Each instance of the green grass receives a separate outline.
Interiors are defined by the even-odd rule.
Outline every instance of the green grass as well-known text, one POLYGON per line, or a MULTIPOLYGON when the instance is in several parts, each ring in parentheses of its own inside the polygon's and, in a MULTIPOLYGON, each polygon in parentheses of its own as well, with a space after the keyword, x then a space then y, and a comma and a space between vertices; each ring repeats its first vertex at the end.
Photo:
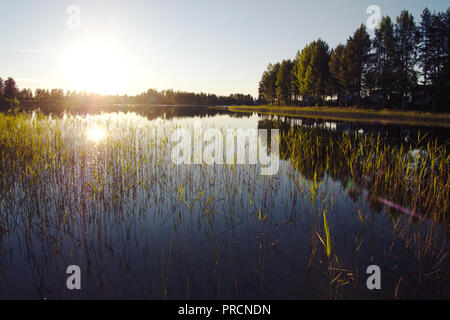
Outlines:
POLYGON ((263 105, 261 106, 236 106, 226 107, 228 110, 236 112, 256 112, 266 114, 311 118, 334 120, 342 120, 353 121, 370 122, 393 123, 415 125, 425 125, 445 127, 450 127, 450 114, 429 113, 429 112, 392 110, 384 109, 380 110, 351 107, 346 108, 338 107, 309 107, 279 106, 263 105))

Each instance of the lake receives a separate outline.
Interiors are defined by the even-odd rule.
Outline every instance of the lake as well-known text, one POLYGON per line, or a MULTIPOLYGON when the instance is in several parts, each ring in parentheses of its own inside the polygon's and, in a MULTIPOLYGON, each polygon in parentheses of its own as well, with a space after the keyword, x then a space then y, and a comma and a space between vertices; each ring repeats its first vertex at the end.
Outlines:
MULTIPOLYGON (((70 299, 75 298, 138 299, 336 299, 449 298, 448 225, 450 158, 447 151, 450 138, 450 129, 328 121, 230 112, 202 107, 159 107, 119 108, 108 113, 94 113, 88 108, 82 114, 1 116, 0 150, 2 154, 0 188, 0 298, 70 299), (173 131, 183 129, 194 136, 196 128, 223 133, 230 128, 267 130, 269 134, 262 142, 268 154, 279 144, 276 173, 264 175, 260 163, 178 164, 173 163, 173 131), (67 290, 68 265, 78 265, 81 271, 81 290, 67 290), (380 266, 381 289, 368 290, 366 269, 372 265, 380 266), (272 130, 278 130, 279 137, 274 141, 272 130)), ((240 152, 249 152, 253 146, 247 139, 240 152)))

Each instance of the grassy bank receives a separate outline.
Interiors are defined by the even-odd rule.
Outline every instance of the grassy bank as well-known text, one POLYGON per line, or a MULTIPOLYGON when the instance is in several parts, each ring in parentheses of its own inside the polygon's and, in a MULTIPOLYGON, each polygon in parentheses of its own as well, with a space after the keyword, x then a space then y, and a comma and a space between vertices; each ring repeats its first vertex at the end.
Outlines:
POLYGON ((260 106, 238 106, 226 107, 229 111, 240 112, 256 112, 264 114, 310 118, 329 120, 340 120, 366 122, 375 122, 384 123, 432 126, 446 127, 450 127, 450 114, 426 113, 415 111, 378 110, 370 109, 345 108, 335 107, 296 107, 290 106, 284 107, 265 105, 260 106))

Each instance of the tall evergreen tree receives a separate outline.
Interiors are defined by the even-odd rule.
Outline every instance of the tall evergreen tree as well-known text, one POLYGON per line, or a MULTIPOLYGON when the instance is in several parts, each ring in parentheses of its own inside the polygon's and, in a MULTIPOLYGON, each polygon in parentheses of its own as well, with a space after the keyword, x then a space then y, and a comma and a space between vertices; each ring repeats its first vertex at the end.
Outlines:
POLYGON ((397 87, 402 97, 402 107, 404 108, 406 104, 406 95, 411 92, 412 88, 417 84, 417 74, 415 68, 417 57, 417 48, 419 37, 419 31, 415 23, 414 18, 408 11, 403 10, 396 20, 395 29, 394 27, 396 46, 396 57, 395 66, 397 82, 397 87))
POLYGON ((13 78, 9 77, 5 82, 4 87, 4 96, 9 99, 13 99, 17 96, 18 88, 17 88, 15 80, 13 78))
POLYGON ((423 79, 422 83, 427 86, 430 82, 431 58, 432 56, 432 38, 433 40, 432 32, 432 16, 430 10, 427 8, 425 8, 421 16, 421 20, 419 28, 420 39, 418 51, 418 59, 419 65, 421 69, 421 74, 423 79))
POLYGON ((299 92, 299 86, 297 76, 298 71, 297 70, 298 65, 294 62, 296 61, 292 61, 292 65, 290 77, 290 91, 293 101, 295 105, 298 105, 299 97, 300 93, 299 92))
POLYGON ((291 101, 291 95, 292 91, 291 84, 291 73, 293 66, 292 60, 283 60, 279 68, 277 75, 276 87, 277 101, 284 105, 289 105, 291 101))
POLYGON ((371 42, 369 34, 367 32, 365 25, 362 24, 348 40, 345 49, 345 59, 346 69, 348 73, 348 79, 351 81, 346 86, 351 89, 352 93, 356 96, 356 103, 358 107, 360 107, 362 90, 363 79, 368 71, 368 66, 371 47, 371 42))
POLYGON ((347 81, 346 80, 346 69, 347 67, 345 61, 345 45, 339 44, 331 53, 329 65, 330 77, 329 76, 328 90, 330 95, 337 95, 339 103, 341 100, 341 96, 347 92, 345 85, 347 81))
POLYGON ((450 93, 450 6, 445 13, 444 18, 444 22, 442 31, 443 39, 442 43, 444 52, 443 61, 444 65, 443 66, 443 71, 442 75, 444 91, 443 89, 444 99, 443 104, 445 107, 444 111, 450 111, 450 106, 448 105, 450 93))
POLYGON ((374 58, 372 66, 376 79, 376 85, 381 91, 383 99, 382 100, 382 107, 384 108, 388 97, 392 94, 395 82, 395 74, 394 70, 395 64, 395 41, 393 25, 390 16, 386 16, 381 19, 379 27, 375 31, 375 38, 373 42, 374 53, 373 58, 374 58))
POLYGON ((314 41, 305 47, 301 52, 297 54, 296 60, 297 68, 297 79, 299 87, 299 94, 303 96, 303 101, 307 97, 312 97, 316 99, 322 98, 326 93, 326 88, 329 76, 329 68, 330 54, 328 44, 319 38, 317 41, 314 41))
POLYGON ((449 57, 449 36, 450 30, 448 14, 450 8, 445 12, 438 12, 437 14, 433 14, 432 18, 433 42, 432 40, 433 53, 431 73, 432 81, 434 90, 433 93, 433 111, 436 111, 436 107, 443 107, 445 106, 448 111, 449 83, 449 75, 448 71, 449 57))
POLYGON ((258 90, 258 103, 261 104, 265 103, 264 90, 264 82, 262 78, 259 83, 258 90))
POLYGON ((427 102, 431 101, 431 107, 434 112, 438 106, 448 108, 448 91, 450 90, 449 81, 450 74, 448 70, 449 68, 449 36, 450 32, 449 13, 450 8, 445 12, 431 13, 427 7, 422 14, 422 20, 420 24, 419 65, 421 69, 422 81, 426 89, 427 102))
POLYGON ((277 77, 278 71, 280 67, 280 63, 275 63, 277 64, 269 64, 266 71, 263 73, 261 83, 262 81, 262 88, 263 95, 265 100, 269 102, 273 105, 275 102, 277 97, 276 88, 277 77))

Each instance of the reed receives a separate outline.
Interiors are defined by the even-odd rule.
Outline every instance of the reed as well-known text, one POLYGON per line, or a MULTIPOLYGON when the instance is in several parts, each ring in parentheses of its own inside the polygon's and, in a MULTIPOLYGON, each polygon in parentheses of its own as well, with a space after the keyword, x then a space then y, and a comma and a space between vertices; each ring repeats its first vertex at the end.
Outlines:
MULTIPOLYGON (((39 113, 10 115, 0 114, 0 275, 9 275, 18 265, 39 279, 49 280, 68 261, 77 261, 87 270, 98 297, 105 297, 113 289, 137 297, 165 298, 256 297, 306 297, 313 292, 320 297, 341 298, 366 292, 363 269, 375 259, 393 279, 392 290, 385 295, 402 297, 406 286, 413 296, 423 288, 443 297, 435 288, 446 286, 445 269, 448 259, 449 164, 448 145, 420 136, 415 142, 395 144, 378 135, 343 132, 314 128, 284 126, 279 122, 265 122, 260 125, 281 129, 280 171, 277 175, 261 177, 259 165, 173 165, 170 160, 171 150, 170 133, 181 126, 193 129, 193 125, 182 120, 148 119, 134 113, 103 114, 92 116, 65 115, 61 117, 45 116, 39 113), (89 134, 96 126, 105 132, 99 140, 89 134), (311 284, 307 292, 299 291, 303 283, 311 284), (152 134, 157 126, 160 136, 152 134)), ((0 296, 3 288, 13 284, 1 283, 0 296)), ((45 294, 56 291, 51 287, 45 294)))

